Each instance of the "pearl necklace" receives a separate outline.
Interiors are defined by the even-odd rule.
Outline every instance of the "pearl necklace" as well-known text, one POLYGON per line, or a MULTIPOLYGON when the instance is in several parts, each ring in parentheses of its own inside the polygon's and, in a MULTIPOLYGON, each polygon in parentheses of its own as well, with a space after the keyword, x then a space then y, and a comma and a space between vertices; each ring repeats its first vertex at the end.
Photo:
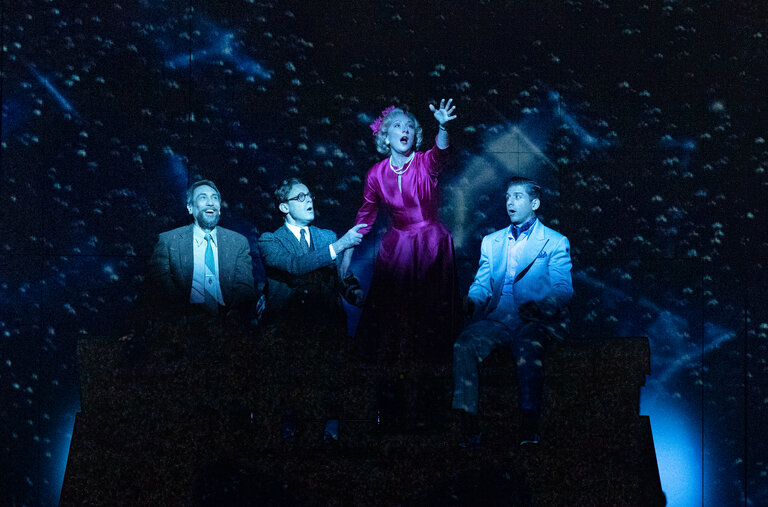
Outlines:
POLYGON ((398 176, 398 188, 402 194, 402 176, 410 167, 410 165, 414 158, 416 152, 413 152, 400 169, 395 168, 392 163, 392 156, 389 157, 389 166, 392 171, 398 176))

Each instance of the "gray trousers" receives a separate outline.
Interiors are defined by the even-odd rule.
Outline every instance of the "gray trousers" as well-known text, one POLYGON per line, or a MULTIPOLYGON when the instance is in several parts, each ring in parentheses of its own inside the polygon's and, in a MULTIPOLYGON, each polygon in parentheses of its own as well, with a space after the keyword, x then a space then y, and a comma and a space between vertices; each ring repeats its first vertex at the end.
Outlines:
POLYGON ((538 322, 520 322, 511 327, 493 320, 480 320, 469 325, 460 335, 454 345, 454 360, 453 364, 454 390, 452 405, 453 409, 460 409, 472 414, 477 414, 479 393, 479 365, 497 346, 509 346, 515 356, 518 384, 520 409, 538 411, 540 406, 543 380, 543 366, 542 361, 546 336, 538 322))

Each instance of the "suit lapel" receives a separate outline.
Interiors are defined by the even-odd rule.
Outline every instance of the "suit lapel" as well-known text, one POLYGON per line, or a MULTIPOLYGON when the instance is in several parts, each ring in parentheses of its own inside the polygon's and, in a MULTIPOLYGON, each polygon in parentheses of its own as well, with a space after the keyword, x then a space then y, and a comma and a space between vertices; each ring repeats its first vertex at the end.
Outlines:
POLYGON ((316 249, 316 243, 318 240, 318 231, 316 227, 310 225, 309 227, 308 225, 309 235, 309 247, 310 251, 312 251, 316 249))
POLYGON ((505 279, 507 266, 507 256, 506 252, 508 228, 500 231, 494 239, 492 246, 491 259, 495 260, 491 275, 494 282, 493 284, 494 300, 498 300, 499 295, 505 279))
POLYGON ((222 291, 222 297, 226 300, 227 291, 230 286, 228 277, 234 275, 235 268, 233 254, 233 250, 230 246, 231 237, 228 230, 219 227, 217 231, 219 270, 218 274, 220 287, 222 291))
POLYGON ((179 257, 177 260, 179 266, 179 270, 182 274, 184 287, 191 290, 194 267, 193 232, 194 223, 182 229, 177 237, 177 250, 179 253, 179 257))
POLYGON ((504 229, 498 234, 493 243, 493 258, 498 260, 494 267, 493 274, 493 278, 498 282, 503 283, 505 277, 507 266, 507 257, 506 253, 507 239, 507 229, 504 229))
POLYGON ((300 245, 297 238, 295 236, 287 227, 288 226, 283 225, 274 233, 280 240, 283 245, 289 250, 291 254, 296 254, 300 253, 300 245))
POLYGON ((312 244, 310 245, 312 250, 319 250, 333 243, 333 236, 329 231, 318 228, 314 226, 309 225, 312 244))

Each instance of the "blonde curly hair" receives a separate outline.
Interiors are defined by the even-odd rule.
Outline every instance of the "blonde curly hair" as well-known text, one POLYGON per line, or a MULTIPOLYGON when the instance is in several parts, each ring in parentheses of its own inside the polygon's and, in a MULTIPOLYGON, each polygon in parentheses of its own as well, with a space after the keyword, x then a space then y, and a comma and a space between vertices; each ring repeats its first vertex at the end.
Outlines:
POLYGON ((423 137, 423 131, 421 125, 413 114, 409 112, 407 106, 401 106, 403 107, 398 107, 389 112, 383 120, 379 131, 376 135, 375 139, 377 151, 383 155, 390 155, 391 151, 390 145, 387 143, 388 131, 392 123, 394 115, 397 113, 405 114, 410 120, 414 122, 415 128, 414 128, 416 137, 415 140, 414 149, 418 149, 422 143, 423 137))

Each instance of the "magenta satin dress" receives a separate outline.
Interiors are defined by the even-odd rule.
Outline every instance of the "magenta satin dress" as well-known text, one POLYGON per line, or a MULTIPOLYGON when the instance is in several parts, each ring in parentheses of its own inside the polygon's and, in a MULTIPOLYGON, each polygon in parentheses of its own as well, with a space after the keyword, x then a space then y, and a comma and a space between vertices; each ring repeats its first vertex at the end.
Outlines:
POLYGON ((402 174, 402 193, 398 187, 398 176, 390 168, 388 158, 374 165, 367 174, 364 192, 364 202, 357 214, 355 224, 369 224, 359 232, 368 234, 381 207, 389 211, 391 225, 382 238, 375 266, 372 282, 358 328, 357 337, 365 353, 387 363, 405 359, 426 360, 432 362, 446 362, 450 360, 458 322, 460 316, 453 240, 448 230, 438 219, 439 194, 438 189, 438 174, 447 159, 447 151, 436 146, 425 152, 417 152, 406 172, 402 174))

